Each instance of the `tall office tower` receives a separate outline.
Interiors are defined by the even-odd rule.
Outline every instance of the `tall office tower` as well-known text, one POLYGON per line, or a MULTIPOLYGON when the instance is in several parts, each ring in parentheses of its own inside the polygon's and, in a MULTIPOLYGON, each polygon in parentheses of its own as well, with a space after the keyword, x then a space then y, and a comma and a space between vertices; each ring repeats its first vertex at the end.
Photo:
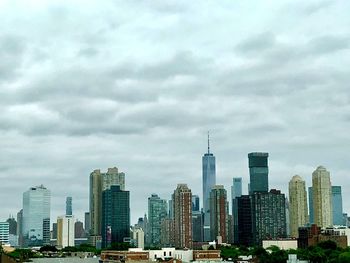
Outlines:
POLYGON ((252 216, 251 197, 248 195, 243 195, 241 196, 236 198, 237 204, 237 216, 238 234, 237 232, 238 239, 233 242, 236 244, 243 245, 248 247, 249 246, 253 245, 252 221, 252 216))
POLYGON ((52 236, 51 234, 52 238, 53 239, 57 239, 57 223, 58 222, 52 224, 52 236))
POLYGON ((174 217, 174 213, 173 208, 174 210, 173 201, 174 200, 169 200, 168 203, 169 213, 168 211, 169 218, 173 219, 174 217))
POLYGON ((200 211, 192 211, 192 236, 193 242, 203 242, 203 228, 204 214, 200 211))
POLYGON ((313 203, 314 219, 314 223, 320 227, 327 227, 332 226, 333 222, 332 195, 332 188, 330 178, 330 173, 324 167, 320 166, 313 172, 312 177, 313 203))
POLYGON ((308 202, 309 208, 309 223, 312 224, 314 223, 314 218, 313 201, 313 192, 312 187, 308 187, 308 192, 309 204, 308 202))
POLYGON ((21 209, 17 214, 17 229, 18 243, 19 247, 23 247, 24 243, 23 236, 23 209, 21 209))
POLYGON ((249 193, 251 194, 255 192, 268 192, 268 171, 269 173, 268 166, 268 153, 258 152, 248 153, 249 163, 250 183, 250 187, 249 193))
POLYGON ((286 220, 285 195, 278 190, 273 189, 268 192, 255 192, 251 195, 252 221, 252 226, 253 240, 256 245, 262 245, 262 240, 269 239, 286 238, 286 220))
POLYGON ((342 195, 341 186, 332 186, 332 195, 333 217, 333 225, 343 225, 343 214, 342 195))
POLYGON ((232 215, 228 215, 228 230, 227 239, 227 243, 232 244, 234 243, 233 232, 234 223, 233 221, 233 217, 232 215))
POLYGON ((74 241, 75 237, 74 233, 75 227, 74 228, 75 222, 74 216, 66 215, 57 218, 57 246, 61 248, 64 248, 68 246, 73 247, 74 245, 74 241))
POLYGON ((289 212, 290 232, 290 236, 294 238, 298 238, 298 228, 303 226, 308 223, 308 217, 307 198, 305 182, 300 176, 296 175, 292 177, 289 183, 289 212))
POLYGON ((174 223, 174 219, 168 218, 166 218, 162 220, 161 227, 161 243, 162 247, 173 247, 175 244, 174 235, 175 237, 174 223))
POLYGON ((7 245, 9 244, 9 223, 7 222, 0 222, 0 246, 4 244, 7 245))
POLYGON ((12 235, 17 235, 17 222, 13 216, 11 216, 5 221, 9 223, 9 234, 12 235))
POLYGON ((85 236, 85 232, 83 224, 84 223, 78 220, 75 222, 74 229, 74 237, 77 238, 84 238, 85 236))
POLYGON ((161 199, 157 194, 152 194, 148 199, 148 219, 149 229, 148 227, 149 235, 149 245, 153 246, 158 247, 161 245, 161 223, 163 219, 167 217, 167 202, 165 199, 161 199))
POLYGON ((112 168, 108 168, 107 173, 103 173, 102 176, 102 191, 109 189, 111 185, 119 185, 121 190, 124 191, 125 189, 125 173, 120 172, 119 174, 117 166, 112 168))
POLYGON ((89 233, 90 233, 91 226, 90 219, 90 212, 85 212, 84 223, 85 232, 88 234, 89 233))
POLYGON ((204 223, 204 241, 210 241, 210 213, 209 208, 210 210, 209 200, 210 196, 210 192, 212 188, 216 183, 216 172, 215 157, 210 151, 209 136, 209 132, 208 135, 208 152, 203 155, 202 160, 202 171, 203 193, 203 201, 204 223))
POLYGON ((67 197, 66 200, 66 215, 71 216, 72 214, 72 197, 67 197))
POLYGON ((223 185, 215 185, 212 189, 210 193, 210 220, 211 240, 220 240, 225 243, 227 242, 228 232, 228 210, 227 193, 223 185))
POLYGON ((102 246, 105 248, 116 242, 119 243, 125 241, 125 238, 130 238, 130 198, 129 191, 123 191, 119 185, 112 185, 108 190, 103 191, 102 198, 102 246))
POLYGON ((178 185, 172 196, 173 197, 174 215, 174 233, 175 247, 180 248, 192 248, 192 195, 191 191, 186 184, 178 184, 178 185))
POLYGON ((23 234, 25 241, 25 246, 30 246, 28 247, 46 245, 50 244, 50 191, 42 185, 36 187, 32 187, 27 191, 23 193, 23 234))
POLYGON ((231 187, 231 195, 232 207, 233 227, 233 243, 238 242, 238 220, 237 216, 236 216, 238 212, 237 209, 237 202, 236 198, 241 196, 242 194, 242 178, 240 177, 236 178, 233 178, 233 183, 231 187))
POLYGON ((200 211, 200 206, 199 201, 200 203, 199 196, 197 195, 192 195, 192 211, 200 211))

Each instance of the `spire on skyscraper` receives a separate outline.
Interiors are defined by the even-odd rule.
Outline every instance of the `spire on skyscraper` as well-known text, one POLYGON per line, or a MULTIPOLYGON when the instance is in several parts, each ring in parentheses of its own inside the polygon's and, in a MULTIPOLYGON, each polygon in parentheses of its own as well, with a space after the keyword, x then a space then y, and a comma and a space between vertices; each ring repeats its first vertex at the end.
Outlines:
POLYGON ((210 154, 210 135, 208 130, 208 154, 210 154))

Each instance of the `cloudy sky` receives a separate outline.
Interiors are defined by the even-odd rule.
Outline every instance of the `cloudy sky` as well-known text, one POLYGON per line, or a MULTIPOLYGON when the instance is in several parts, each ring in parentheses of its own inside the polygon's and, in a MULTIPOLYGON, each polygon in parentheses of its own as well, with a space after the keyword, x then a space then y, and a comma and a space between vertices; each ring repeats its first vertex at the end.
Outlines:
POLYGON ((332 184, 343 186, 344 211, 350 212, 350 164, 349 160, 350 140, 350 1, 306 1, 302 0, 280 1, 167 1, 159 0, 133 1, 42 1, 36 0, 28 1, 0 0, 0 220, 5 220, 9 214, 15 214, 22 206, 22 193, 32 186, 43 184, 52 191, 52 220, 64 213, 66 196, 73 196, 74 212, 80 220, 88 209, 88 179, 91 171, 99 167, 103 172, 114 165, 126 174, 126 187, 131 193, 132 224, 147 211, 147 197, 153 192, 168 200, 177 183, 188 183, 194 194, 201 194, 201 157, 206 150, 206 133, 211 130, 211 148, 217 159, 217 184, 224 184, 228 191, 233 177, 243 177, 245 192, 248 184, 247 152, 266 151, 270 153, 270 188, 277 188, 288 194, 287 185, 293 175, 298 174, 311 186, 311 174, 318 165, 324 165, 331 173, 332 184))

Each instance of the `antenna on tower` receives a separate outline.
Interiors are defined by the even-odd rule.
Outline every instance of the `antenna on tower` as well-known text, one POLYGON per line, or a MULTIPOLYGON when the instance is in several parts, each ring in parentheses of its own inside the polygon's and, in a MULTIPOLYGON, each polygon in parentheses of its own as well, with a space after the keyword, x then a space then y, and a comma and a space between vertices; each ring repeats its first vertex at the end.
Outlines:
POLYGON ((208 155, 210 152, 210 135, 208 130, 208 155))

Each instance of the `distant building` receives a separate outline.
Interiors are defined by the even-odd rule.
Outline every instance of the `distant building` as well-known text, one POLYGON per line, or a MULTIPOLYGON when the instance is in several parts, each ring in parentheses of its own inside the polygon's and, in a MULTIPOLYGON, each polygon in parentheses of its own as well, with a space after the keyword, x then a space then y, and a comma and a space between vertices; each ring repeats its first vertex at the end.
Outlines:
POLYGON ((53 223, 52 226, 52 239, 57 239, 57 222, 55 223, 53 223))
POLYGON ((223 185, 215 185, 212 189, 210 193, 210 220, 211 240, 217 240, 219 236, 225 244, 228 240, 228 210, 227 193, 223 185))
POLYGON ((9 224, 9 234, 12 235, 17 235, 17 223, 16 219, 11 216, 11 217, 6 220, 6 222, 10 223, 9 224))
POLYGON ((144 241, 145 239, 145 237, 143 229, 138 227, 133 227, 131 231, 132 233, 132 240, 133 244, 135 247, 144 249, 145 245, 144 241))
POLYGON ((102 247, 106 248, 111 245, 111 243, 119 242, 124 242, 125 238, 130 238, 130 202, 129 191, 123 191, 119 185, 113 185, 109 187, 111 188, 104 190, 102 196, 102 247))
POLYGON ((333 225, 333 219, 332 196, 332 188, 330 178, 330 173, 323 166, 319 166, 312 174, 312 180, 313 202, 314 220, 315 224, 321 227, 328 227, 333 225))
POLYGON ((203 193, 203 198, 202 203, 203 201, 204 223, 204 241, 210 241, 211 237, 210 226, 210 210, 209 212, 210 207, 209 200, 210 196, 210 192, 213 186, 216 185, 216 165, 215 156, 210 151, 209 136, 209 132, 208 135, 208 152, 203 155, 202 160, 202 171, 203 193))
POLYGON ((85 232, 83 224, 83 222, 77 220, 75 223, 74 227, 75 231, 74 229, 74 234, 75 238, 84 238, 85 236, 85 232))
POLYGON ((203 232, 204 214, 200 211, 192 211, 192 232, 193 242, 203 242, 203 232))
POLYGON ((290 236, 296 238, 298 234, 298 228, 308 223, 307 202, 307 198, 305 182, 300 176, 296 175, 289 181, 289 207, 290 229, 290 236))
POLYGON ((250 192, 248 193, 252 194, 255 192, 268 192, 269 187, 268 186, 268 175, 269 171, 268 166, 268 158, 269 154, 268 153, 258 152, 248 153, 249 164, 250 184, 250 192))
POLYGON ((161 199, 157 194, 152 194, 148 199, 148 223, 149 239, 149 243, 151 243, 147 245, 159 247, 161 244, 161 223, 163 219, 167 217, 167 202, 165 199, 161 199))
POLYGON ((9 243, 9 223, 7 222, 0 222, 0 245, 4 245, 4 244, 8 245, 9 243))
POLYGON ((343 212, 342 193, 341 186, 332 186, 332 200, 333 216, 333 225, 335 225, 339 226, 343 225, 343 212))
POLYGON ((199 196, 197 195, 193 195, 192 198, 192 211, 200 211, 200 203, 199 196))
POLYGON ((239 240, 235 240, 235 243, 238 244, 246 246, 250 246, 254 244, 253 240, 252 225, 252 212, 251 197, 248 195, 243 195, 241 196, 236 198, 237 202, 237 215, 238 231, 237 235, 239 240))
POLYGON ((49 190, 42 185, 36 187, 32 187, 27 191, 23 193, 23 233, 25 245, 30 247, 35 246, 50 245, 50 204, 51 194, 49 190))
POLYGON ((309 203, 308 201, 309 209, 309 222, 310 224, 314 224, 314 218, 313 201, 313 194, 312 187, 308 187, 308 193, 309 203))
POLYGON ((166 218, 162 220, 161 227, 161 243, 162 247, 171 247, 175 246, 175 240, 174 219, 168 218, 166 218))
POLYGON ((71 216, 72 216, 72 197, 67 197, 66 200, 66 215, 71 216))
POLYGON ((192 248, 193 243, 192 234, 192 195, 191 191, 186 184, 179 184, 173 194, 174 218, 174 234, 175 247, 180 248, 192 248))
POLYGON ((57 218, 57 246, 61 248, 64 248, 68 246, 74 246, 75 244, 75 237, 74 233, 75 229, 75 218, 72 216, 66 215, 57 218))
POLYGON ((90 218, 90 214, 89 212, 85 212, 84 221, 84 227, 87 234, 90 233, 91 227, 90 218))
POLYGON ((17 214, 17 231, 18 241, 18 245, 19 247, 23 247, 24 245, 23 228, 23 209, 21 209, 17 214))
POLYGON ((298 244, 296 239, 274 239, 270 240, 263 240, 262 244, 262 248, 267 249, 272 246, 275 246, 282 250, 296 249, 298 248, 298 244))
POLYGON ((233 178, 233 183, 231 187, 231 195, 232 207, 233 227, 232 233, 233 235, 233 242, 231 243, 238 243, 238 219, 237 215, 238 211, 237 202, 236 198, 241 196, 242 194, 242 178, 240 177, 238 178, 233 178))

